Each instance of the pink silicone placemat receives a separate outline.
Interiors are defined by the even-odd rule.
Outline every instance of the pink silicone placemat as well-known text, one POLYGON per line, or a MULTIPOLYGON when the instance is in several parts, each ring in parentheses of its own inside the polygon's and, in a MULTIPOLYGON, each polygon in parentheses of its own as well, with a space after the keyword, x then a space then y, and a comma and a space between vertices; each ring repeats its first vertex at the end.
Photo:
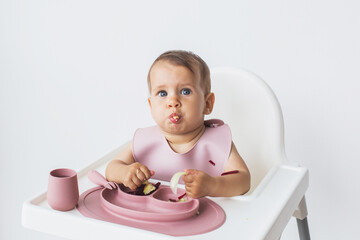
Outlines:
MULTIPOLYGON (((168 186, 160 186, 152 193, 148 195, 135 195, 124 192, 121 185, 119 188, 112 190, 105 188, 101 191, 101 205, 112 214, 120 214, 121 216, 125 216, 129 218, 148 221, 174 221, 183 220, 191 217, 197 213, 199 208, 199 200, 186 197, 187 200, 183 202, 172 202, 168 199, 177 199, 180 195, 174 194, 168 186)), ((181 195, 185 193, 182 189, 181 195)))
POLYGON ((148 221, 130 218, 117 213, 111 212, 105 209, 101 203, 101 193, 104 187, 95 187, 81 194, 77 208, 81 214, 87 217, 133 227, 169 235, 174 236, 187 236, 205 233, 219 228, 225 221, 226 217, 225 213, 221 207, 210 199, 204 198, 199 199, 199 214, 183 220, 173 221, 148 221))

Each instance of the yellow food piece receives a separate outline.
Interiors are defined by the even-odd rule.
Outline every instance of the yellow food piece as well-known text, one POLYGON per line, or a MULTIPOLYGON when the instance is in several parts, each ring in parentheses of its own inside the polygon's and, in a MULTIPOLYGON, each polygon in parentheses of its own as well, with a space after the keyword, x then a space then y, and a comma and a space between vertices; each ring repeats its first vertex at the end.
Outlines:
POLYGON ((150 193, 151 192, 156 189, 156 187, 150 183, 146 183, 145 187, 144 188, 143 193, 146 195, 150 193))
POLYGON ((187 200, 186 196, 182 197, 182 198, 177 201, 179 202, 186 202, 187 200))

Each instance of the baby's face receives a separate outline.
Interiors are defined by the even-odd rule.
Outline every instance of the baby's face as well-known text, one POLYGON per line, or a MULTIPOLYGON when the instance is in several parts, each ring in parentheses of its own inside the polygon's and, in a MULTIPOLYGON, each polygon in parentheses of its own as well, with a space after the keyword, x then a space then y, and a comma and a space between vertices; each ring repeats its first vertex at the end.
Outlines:
POLYGON ((150 81, 151 85, 149 102, 153 118, 162 131, 172 134, 185 134, 190 133, 203 125, 204 115, 206 106, 204 92, 201 86, 199 74, 194 74, 188 69, 182 66, 178 66, 166 61, 158 61, 153 67, 150 73, 150 81))

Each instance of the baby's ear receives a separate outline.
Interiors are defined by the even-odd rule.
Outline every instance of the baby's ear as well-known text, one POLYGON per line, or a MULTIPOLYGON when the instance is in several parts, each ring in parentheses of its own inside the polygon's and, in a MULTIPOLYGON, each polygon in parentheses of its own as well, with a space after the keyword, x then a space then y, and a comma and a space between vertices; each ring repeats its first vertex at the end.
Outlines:
POLYGON ((205 95, 205 105, 204 114, 207 115, 212 113, 210 112, 212 112, 215 100, 215 96, 213 92, 209 93, 206 97, 205 95))

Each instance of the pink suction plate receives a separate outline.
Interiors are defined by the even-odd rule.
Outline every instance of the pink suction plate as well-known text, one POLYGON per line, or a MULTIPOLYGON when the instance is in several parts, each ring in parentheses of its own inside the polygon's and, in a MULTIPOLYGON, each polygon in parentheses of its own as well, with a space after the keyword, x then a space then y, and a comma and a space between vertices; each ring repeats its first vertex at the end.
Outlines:
POLYGON ((111 190, 104 188, 101 193, 101 203, 106 210, 113 214, 117 214, 134 219, 152 221, 171 221, 182 220, 191 217, 196 214, 199 208, 199 200, 186 197, 188 201, 182 202, 172 202, 168 199, 178 199, 178 196, 184 193, 184 189, 179 195, 174 195, 169 187, 160 186, 154 193, 146 196, 131 195, 122 191, 120 187, 115 190, 111 190))
MULTIPOLYGON (((95 187, 81 194, 77 209, 84 216, 146 230, 176 236, 185 236, 205 233, 213 230, 221 226, 225 221, 226 217, 222 208, 214 202, 207 198, 195 199, 188 198, 187 202, 168 202, 169 199, 178 199, 168 186, 161 186, 153 193, 146 196, 139 196, 133 195, 123 192, 120 188, 112 190, 101 187, 95 187)), ((181 190, 179 195, 185 191, 181 190)))

